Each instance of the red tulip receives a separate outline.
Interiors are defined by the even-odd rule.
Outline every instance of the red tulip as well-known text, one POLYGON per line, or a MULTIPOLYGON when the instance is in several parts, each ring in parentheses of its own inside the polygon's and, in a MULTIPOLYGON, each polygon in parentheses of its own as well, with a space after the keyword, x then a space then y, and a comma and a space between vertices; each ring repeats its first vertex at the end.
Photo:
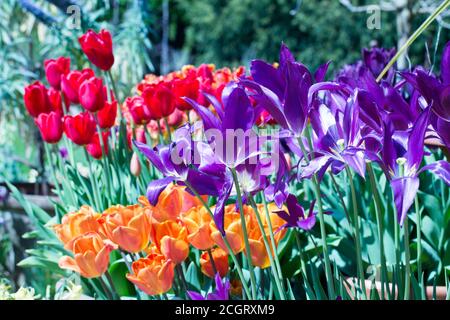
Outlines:
POLYGON ((127 129, 127 143, 130 150, 132 149, 132 140, 135 140, 142 143, 146 144, 147 142, 146 135, 145 131, 143 127, 136 127, 135 130, 135 135, 133 138, 133 130, 131 129, 127 129))
POLYGON ((152 118, 149 110, 145 104, 143 98, 139 96, 134 96, 136 97, 128 97, 125 101, 127 107, 133 119, 133 122, 138 125, 147 124, 152 118))
POLYGON ((108 129, 114 126, 117 114, 117 100, 116 102, 115 100, 110 103, 106 101, 104 107, 97 114, 97 118, 99 126, 103 129, 108 129))
POLYGON ((114 60, 112 44, 112 38, 110 33, 106 30, 102 29, 97 35, 93 30, 89 30, 83 35, 78 39, 80 44, 83 51, 91 62, 96 66, 102 70, 107 71, 111 68, 114 63, 114 60))
POLYGON ((62 76, 61 81, 61 87, 64 94, 70 102, 75 103, 79 103, 79 98, 78 93, 80 85, 84 80, 94 77, 95 75, 92 69, 87 68, 80 71, 75 70, 70 72, 66 75, 62 76))
POLYGON ((24 98, 24 102, 27 110, 32 117, 36 117, 43 113, 47 113, 51 111, 51 108, 47 94, 47 89, 39 80, 25 87, 24 98))
POLYGON ((109 135, 109 131, 106 131, 102 132, 102 141, 100 141, 99 136, 100 135, 96 132, 92 138, 91 142, 90 143, 86 145, 86 149, 89 154, 94 158, 97 159, 101 159, 103 155, 103 151, 102 147, 102 143, 105 149, 105 153, 108 154, 108 143, 107 143, 109 135))
POLYGON ((55 143, 59 142, 62 136, 63 132, 63 125, 61 117, 61 114, 53 111, 47 114, 42 113, 34 120, 41 133, 42 138, 45 142, 50 143, 55 143))
POLYGON ((61 76, 68 74, 70 71, 70 58, 62 57, 57 59, 53 59, 45 60, 44 63, 45 71, 47 79, 50 85, 56 90, 60 90, 61 86, 61 76))
POLYGON ((154 86, 146 88, 142 94, 146 105, 148 109, 149 109, 153 119, 160 119, 168 116, 174 111, 175 107, 175 98, 172 93, 170 87, 171 86, 167 83, 162 82, 154 86))
MULTIPOLYGON (((47 92, 48 96, 49 103, 51 108, 51 110, 56 112, 62 116, 63 114, 63 107, 62 102, 61 93, 53 88, 49 88, 47 92)), ((65 99, 66 105, 68 105, 67 100, 68 99, 65 99)))
POLYGON ((80 85, 78 93, 80 103, 83 107, 85 109, 91 112, 96 112, 100 110, 104 107, 105 99, 103 82, 101 78, 92 77, 92 78, 83 81, 80 85))
POLYGON ((198 95, 199 87, 199 83, 197 79, 193 78, 186 78, 184 79, 176 79, 172 82, 173 86, 173 92, 176 97, 176 107, 181 110, 184 111, 192 109, 191 105, 181 98, 186 97, 196 100, 198 95))
POLYGON ((96 131, 96 124, 94 119, 92 115, 86 111, 75 116, 66 116, 64 120, 64 130, 68 138, 76 144, 81 145, 86 145, 90 143, 96 131))

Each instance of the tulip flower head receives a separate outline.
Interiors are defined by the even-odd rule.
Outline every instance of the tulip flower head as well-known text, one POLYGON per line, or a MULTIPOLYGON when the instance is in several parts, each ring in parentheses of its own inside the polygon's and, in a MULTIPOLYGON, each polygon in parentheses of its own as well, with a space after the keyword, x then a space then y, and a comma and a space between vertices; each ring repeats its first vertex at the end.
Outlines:
POLYGON ((201 254, 200 259, 200 264, 202 273, 211 278, 214 278, 215 274, 214 274, 214 267, 217 271, 222 278, 225 277, 228 272, 229 266, 228 255, 225 251, 220 248, 214 248, 211 252, 214 262, 214 266, 211 260, 209 253, 205 251, 201 254))
POLYGON ((174 265, 170 259, 165 259, 164 256, 157 254, 151 254, 146 257, 133 262, 132 267, 133 274, 127 274, 126 276, 128 280, 136 285, 140 289, 147 294, 152 295, 157 295, 165 293, 171 289, 174 276, 174 265))
POLYGON ((112 241, 102 239, 99 234, 93 232, 89 232, 78 237, 73 240, 72 251, 74 255, 74 258, 67 256, 63 256, 59 261, 59 266, 63 269, 73 270, 86 278, 94 278, 99 277, 106 272, 109 262, 109 256, 112 251, 118 247, 111 242, 112 241))
POLYGON ((61 117, 61 115, 55 112, 51 112, 47 114, 42 112, 36 119, 35 117, 35 122, 39 129, 41 133, 42 138, 45 142, 53 144, 59 142, 62 136, 63 132, 63 123, 61 117))
POLYGON ((61 90, 61 77, 69 73, 70 71, 70 58, 60 57, 56 59, 49 59, 44 61, 45 73, 49 84, 56 90, 61 90))
POLYGON ((47 89, 40 81, 37 81, 25 87, 24 96, 24 100, 25 106, 28 112, 32 117, 36 117, 43 113, 47 113, 51 111, 51 106, 48 98, 47 89))
POLYGON ((106 30, 102 29, 99 33, 95 33, 94 31, 90 29, 83 35, 78 39, 79 42, 83 51, 91 62, 96 66, 101 69, 105 71, 110 70, 114 62, 112 39, 110 32, 106 30))
POLYGON ((64 245, 67 250, 72 250, 73 240, 78 237, 86 233, 92 232, 96 232, 100 229, 100 225, 98 221, 100 215, 94 211, 92 207, 84 205, 76 212, 71 212, 64 215, 62 219, 61 224, 57 224, 53 226, 54 231, 60 240, 64 245))
POLYGON ((126 207, 118 205, 110 208, 103 212, 99 221, 101 226, 100 233, 102 234, 116 244, 123 250, 134 253, 144 250, 148 245, 150 238, 150 231, 151 229, 148 214, 144 208, 139 205, 126 206, 126 207))
POLYGON ((94 119, 92 115, 86 111, 75 116, 65 116, 64 121, 64 130, 68 138, 76 144, 79 145, 88 145, 92 140, 96 132, 96 124, 94 119))

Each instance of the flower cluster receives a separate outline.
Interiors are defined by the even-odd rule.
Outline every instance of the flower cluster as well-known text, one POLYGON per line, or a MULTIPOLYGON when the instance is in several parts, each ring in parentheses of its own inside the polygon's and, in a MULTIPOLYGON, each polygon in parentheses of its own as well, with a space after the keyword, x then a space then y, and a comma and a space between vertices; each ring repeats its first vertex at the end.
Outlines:
MULTIPOLYGON (((167 125, 172 127, 176 127, 186 122, 188 117, 194 121, 197 117, 195 112, 189 112, 192 108, 191 104, 186 101, 185 98, 191 99, 201 104, 206 103, 207 99, 221 99, 222 92, 226 85, 244 75, 245 71, 244 67, 240 67, 234 70, 228 68, 224 68, 216 70, 214 65, 203 64, 198 67, 190 65, 184 66, 181 70, 172 72, 163 76, 158 76, 151 74, 147 75, 143 81, 136 86, 137 95, 127 98, 122 106, 122 111, 130 128, 137 125, 136 132, 136 137, 137 141, 146 142, 143 128, 149 131, 152 138, 156 139, 159 133, 159 128, 164 134, 168 133, 167 125)), ((129 137, 133 133, 129 128, 129 137)))
MULTIPOLYGON (((159 196, 158 203, 154 206, 144 197, 139 198, 139 204, 127 206, 116 205, 109 208, 99 215, 90 206, 83 206, 76 212, 69 213, 64 216, 61 224, 54 225, 54 230, 64 247, 74 255, 60 258, 59 264, 61 268, 72 270, 87 278, 101 277, 108 269, 111 251, 118 249, 124 252, 138 254, 145 253, 145 257, 134 261, 127 279, 149 295, 157 295, 169 291, 172 287, 175 267, 187 259, 190 251, 190 246, 201 251, 199 263, 202 273, 211 278, 217 276, 226 277, 229 271, 228 253, 220 233, 200 200, 186 192, 184 187, 169 185, 159 196)), ((263 235, 257 225, 254 211, 246 205, 244 214, 251 244, 251 258, 255 266, 266 268, 270 265, 267 252, 262 242, 263 235)), ((226 228, 226 236, 232 245, 233 254, 245 251, 244 242, 239 216, 234 205, 228 205, 225 210, 226 228)), ((270 224, 277 229, 284 223, 272 210, 277 209, 271 203, 268 208, 270 212, 270 224)), ((282 231, 276 234, 276 244, 280 241, 286 232, 282 231)), ((264 228, 267 237, 269 233, 268 221, 263 219, 264 228)), ((263 215, 264 206, 258 205, 259 214, 263 215)))
MULTIPOLYGON (((54 144, 60 141, 64 133, 73 143, 85 147, 91 156, 97 159, 102 158, 103 150, 108 151, 107 142, 111 127, 115 125, 118 107, 114 95, 104 84, 102 78, 97 76, 92 69, 70 70, 70 59, 65 57, 44 61, 45 73, 50 89, 38 80, 24 88, 24 101, 27 111, 33 118, 41 133, 42 138, 46 143, 54 144), (83 111, 76 114, 71 106, 81 105, 83 111)), ((98 34, 90 30, 79 39, 82 49, 94 65, 103 70, 109 70, 113 63, 111 35, 108 31, 103 30, 98 34)))

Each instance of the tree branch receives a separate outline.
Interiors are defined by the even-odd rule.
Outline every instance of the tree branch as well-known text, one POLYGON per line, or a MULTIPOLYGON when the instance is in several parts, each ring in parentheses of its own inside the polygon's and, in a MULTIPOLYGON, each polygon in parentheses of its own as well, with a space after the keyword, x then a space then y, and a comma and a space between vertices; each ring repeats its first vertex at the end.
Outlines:
POLYGON ((50 26, 53 24, 57 23, 57 20, 53 17, 45 12, 44 11, 29 0, 20 0, 18 1, 22 8, 24 9, 35 16, 38 20, 47 25, 50 26))

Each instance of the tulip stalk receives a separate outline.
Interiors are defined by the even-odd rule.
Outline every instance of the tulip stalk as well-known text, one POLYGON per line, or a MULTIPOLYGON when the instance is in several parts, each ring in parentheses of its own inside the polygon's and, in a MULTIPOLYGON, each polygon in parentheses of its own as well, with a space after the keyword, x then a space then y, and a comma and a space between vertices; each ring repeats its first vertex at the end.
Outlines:
POLYGON ((417 272, 418 276, 417 278, 421 285, 423 284, 422 281, 422 263, 421 259, 422 251, 422 221, 422 214, 420 209, 418 196, 416 196, 414 201, 415 203, 416 218, 417 240, 417 272))
MULTIPOLYGON (((318 212, 320 229, 321 233, 322 249, 325 265, 325 269, 329 299, 335 299, 334 282, 333 277, 331 269, 331 265, 329 259, 328 246, 326 241, 327 239, 323 209, 320 189, 320 185, 317 178, 315 173, 312 178, 314 189, 314 195, 317 200, 318 208, 318 212)), ((309 161, 307 152, 301 137, 299 137, 298 140, 301 149, 305 160, 308 165, 309 161)))
POLYGON ((98 186, 96 177, 94 176, 93 169, 93 164, 91 159, 90 156, 86 150, 85 148, 85 157, 86 157, 88 161, 89 177, 91 184, 92 189, 94 196, 95 206, 98 211, 104 210, 98 193, 98 186))
POLYGON ((366 297, 366 291, 364 274, 362 258, 361 240, 359 219, 355 185, 354 186, 353 176, 348 166, 346 166, 345 169, 349 180, 351 193, 353 214, 353 224, 355 236, 356 256, 358 277, 360 282, 360 287, 362 290, 362 294, 365 299, 366 297))
POLYGON ((382 299, 385 299, 385 286, 387 286, 387 275, 386 260, 384 252, 384 223, 382 214, 383 208, 377 183, 372 165, 369 161, 367 167, 368 173, 374 199, 377 224, 378 228, 379 245, 379 249, 381 268, 381 295, 382 299))
POLYGON ((405 261, 405 288, 404 299, 408 301, 410 297, 411 275, 410 252, 409 243, 409 226, 408 217, 406 217, 404 221, 404 223, 403 227, 404 231, 405 261))
MULTIPOLYGON (((282 278, 280 279, 278 270, 277 269, 272 252, 273 252, 269 243, 259 212, 254 199, 250 196, 249 201, 257 219, 258 225, 262 235, 265 248, 269 258, 272 271, 278 291, 282 300, 286 299, 284 290, 282 284, 282 278)), ((275 250, 276 246, 273 246, 273 250, 275 250)), ((275 254, 276 256, 276 251, 275 254)))
POLYGON ((269 229, 269 235, 274 253, 274 258, 278 274, 278 278, 279 277, 281 281, 283 278, 282 271, 278 257, 277 248, 276 242, 275 241, 273 229, 267 202, 264 194, 261 190, 261 196, 264 207, 265 214, 269 229))
POLYGON ((245 254, 247 261, 250 275, 250 279, 252 291, 252 296, 255 301, 256 299, 256 282, 253 265, 251 259, 251 253, 248 235, 244 213, 243 203, 242 198, 239 182, 236 171, 233 167, 231 171, 236 190, 238 203, 239 207, 241 221, 241 225, 243 232, 245 248, 245 254))
MULTIPOLYGON (((227 248, 227 250, 231 257, 235 266, 242 284, 245 294, 249 297, 251 297, 250 292, 250 290, 247 284, 240 265, 234 253, 226 236, 225 236, 221 234, 221 236, 227 248)), ((191 191, 199 200, 205 208, 209 214, 212 220, 213 218, 214 220, 214 215, 210 207, 195 189, 188 181, 183 181, 186 185, 191 191)))
POLYGON ((211 266, 213 270, 213 273, 216 274, 218 273, 217 269, 212 253, 211 249, 208 249, 206 250, 210 259, 211 266))

